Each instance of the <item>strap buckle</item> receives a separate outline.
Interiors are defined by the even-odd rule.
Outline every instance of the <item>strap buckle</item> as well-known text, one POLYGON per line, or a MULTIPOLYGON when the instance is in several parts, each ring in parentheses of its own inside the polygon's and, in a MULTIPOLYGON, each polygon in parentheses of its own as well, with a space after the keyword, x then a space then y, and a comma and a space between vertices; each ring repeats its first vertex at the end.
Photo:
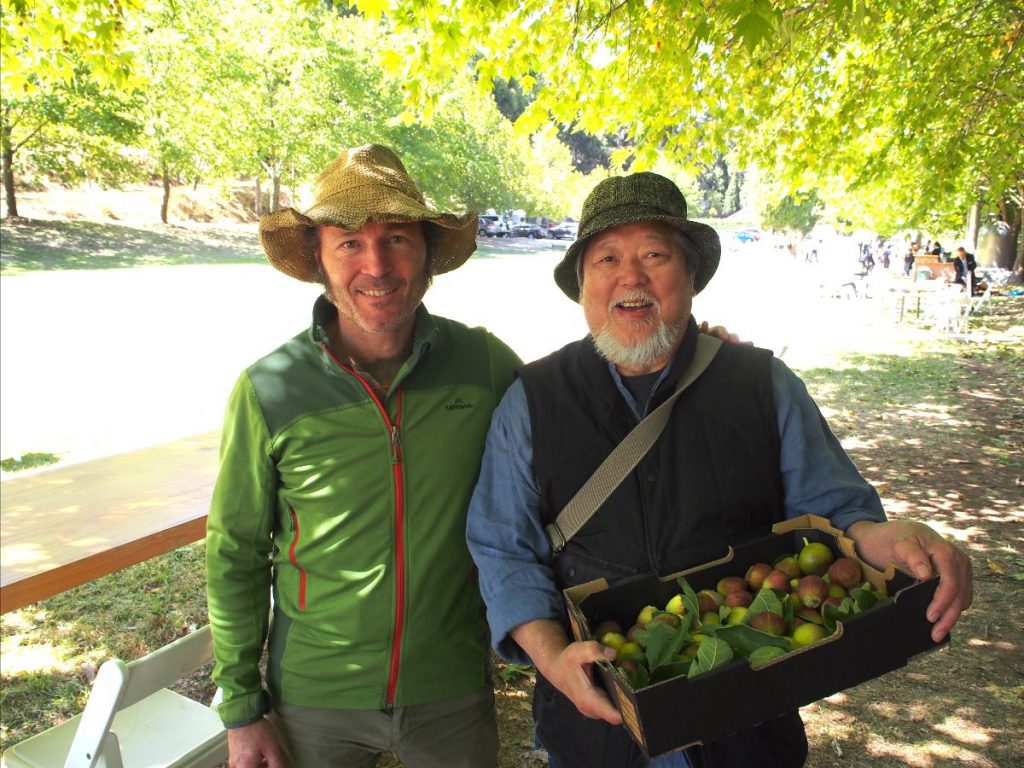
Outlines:
POLYGON ((545 530, 555 556, 559 555, 564 549, 567 543, 567 539, 558 525, 556 521, 546 526, 545 530))

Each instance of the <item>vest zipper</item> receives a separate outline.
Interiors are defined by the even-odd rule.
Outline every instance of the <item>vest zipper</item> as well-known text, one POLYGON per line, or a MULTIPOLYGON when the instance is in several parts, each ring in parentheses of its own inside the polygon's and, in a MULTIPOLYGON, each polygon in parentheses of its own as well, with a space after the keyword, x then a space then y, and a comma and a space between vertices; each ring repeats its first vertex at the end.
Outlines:
POLYGON ((402 475, 402 459, 400 426, 403 404, 403 392, 399 387, 396 394, 396 419, 392 422, 387 410, 370 384, 350 366, 344 364, 333 355, 327 344, 322 347, 338 366, 358 380, 376 405, 388 430, 391 443, 391 457, 393 485, 395 492, 394 527, 395 532, 394 551, 396 567, 396 598, 394 620, 394 630, 391 649, 389 671, 384 708, 389 711, 393 710, 399 674, 401 644, 404 625, 405 578, 404 503, 404 485, 402 475))

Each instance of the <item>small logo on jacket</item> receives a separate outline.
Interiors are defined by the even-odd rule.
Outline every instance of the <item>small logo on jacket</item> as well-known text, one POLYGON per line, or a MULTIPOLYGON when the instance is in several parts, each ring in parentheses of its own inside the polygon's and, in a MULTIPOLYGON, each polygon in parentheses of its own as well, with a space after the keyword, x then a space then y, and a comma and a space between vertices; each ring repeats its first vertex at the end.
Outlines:
POLYGON ((449 411, 469 409, 474 407, 472 403, 467 402, 460 398, 456 398, 453 402, 445 406, 445 410, 449 411))

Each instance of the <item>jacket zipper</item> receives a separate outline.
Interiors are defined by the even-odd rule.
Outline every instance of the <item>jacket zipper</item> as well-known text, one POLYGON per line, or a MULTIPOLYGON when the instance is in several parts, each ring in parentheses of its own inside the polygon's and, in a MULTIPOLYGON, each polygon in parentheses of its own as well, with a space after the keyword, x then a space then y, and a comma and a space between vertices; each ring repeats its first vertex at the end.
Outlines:
POLYGON ((387 410, 370 384, 351 367, 343 363, 335 357, 328 346, 324 343, 323 348, 339 367, 356 378, 374 401, 388 429, 391 442, 391 454, 392 474, 395 493, 395 545, 394 550, 396 565, 396 600, 389 675, 386 692, 385 708, 389 710, 393 709, 399 674, 401 642, 404 625, 405 582, 404 521, 404 486, 402 476, 402 460, 400 426, 403 403, 403 394, 400 386, 397 391, 397 406, 395 422, 392 422, 387 410))
POLYGON ((290 513, 294 530, 288 556, 291 563, 298 571, 299 575, 299 587, 298 606, 300 610, 305 610, 306 602, 307 572, 298 562, 296 555, 296 550, 300 537, 300 530, 298 518, 296 513, 294 507, 290 507, 290 513))

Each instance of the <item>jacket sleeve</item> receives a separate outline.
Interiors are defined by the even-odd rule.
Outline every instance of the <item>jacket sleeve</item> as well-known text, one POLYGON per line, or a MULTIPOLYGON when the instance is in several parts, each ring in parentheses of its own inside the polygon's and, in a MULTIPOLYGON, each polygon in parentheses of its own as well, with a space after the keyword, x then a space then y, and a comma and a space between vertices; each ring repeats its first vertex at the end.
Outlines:
POLYGON ((222 688, 224 697, 218 711, 226 727, 237 727, 259 720, 268 708, 258 667, 268 630, 271 593, 271 559, 276 500, 277 473, 271 450, 269 432, 258 400, 247 374, 242 374, 230 397, 221 438, 220 468, 213 494, 207 527, 206 548, 209 610, 215 655, 214 680, 222 688))

